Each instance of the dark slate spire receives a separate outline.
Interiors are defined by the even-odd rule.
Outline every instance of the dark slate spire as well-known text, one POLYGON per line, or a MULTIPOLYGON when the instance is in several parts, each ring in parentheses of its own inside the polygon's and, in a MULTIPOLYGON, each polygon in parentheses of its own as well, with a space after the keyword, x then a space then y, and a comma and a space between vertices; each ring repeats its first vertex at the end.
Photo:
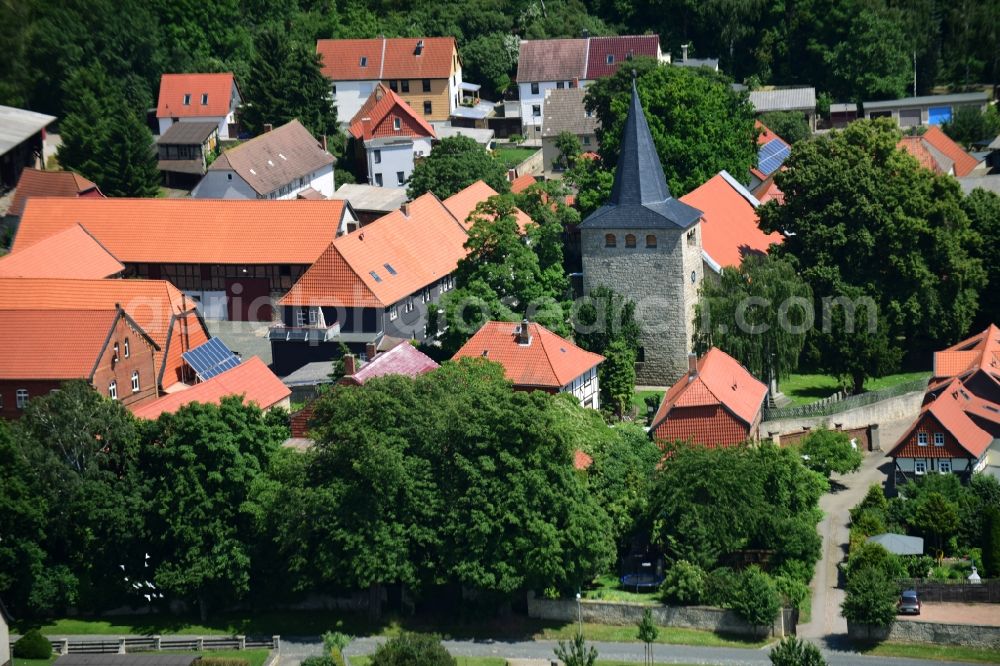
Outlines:
POLYGON ((698 222, 702 214, 699 210, 675 199, 670 194, 663 171, 639 98, 633 73, 632 96, 622 138, 618 163, 610 201, 581 222, 581 228, 609 229, 616 228, 677 228, 686 229, 698 222))
POLYGON ((662 202, 670 198, 670 194, 656 148, 648 127, 633 76, 631 100, 620 147, 619 158, 610 203, 620 205, 638 205, 662 202))

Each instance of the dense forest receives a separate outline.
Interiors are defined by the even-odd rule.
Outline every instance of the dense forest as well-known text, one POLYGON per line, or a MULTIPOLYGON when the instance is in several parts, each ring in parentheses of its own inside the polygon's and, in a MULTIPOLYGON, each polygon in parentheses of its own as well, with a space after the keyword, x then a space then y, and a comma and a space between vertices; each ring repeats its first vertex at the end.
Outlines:
POLYGON ((209 3, 190 0, 19 0, 0 3, 0 40, 6 48, 0 63, 0 102, 62 116, 66 96, 73 96, 74 71, 98 64, 122 85, 130 103, 153 106, 161 73, 181 71, 233 71, 242 85, 251 75, 253 58, 263 33, 279 32, 288 43, 312 49, 316 38, 455 35, 465 60, 466 79, 481 82, 491 94, 501 92, 516 72, 517 38, 531 39, 624 33, 659 33, 664 50, 679 54, 681 44, 690 44, 692 57, 720 57, 722 69, 737 81, 770 84, 808 84, 840 101, 860 96, 893 97, 912 92, 914 61, 918 93, 937 85, 956 87, 1000 82, 1000 0, 632 0, 279 0, 221 0, 209 3))

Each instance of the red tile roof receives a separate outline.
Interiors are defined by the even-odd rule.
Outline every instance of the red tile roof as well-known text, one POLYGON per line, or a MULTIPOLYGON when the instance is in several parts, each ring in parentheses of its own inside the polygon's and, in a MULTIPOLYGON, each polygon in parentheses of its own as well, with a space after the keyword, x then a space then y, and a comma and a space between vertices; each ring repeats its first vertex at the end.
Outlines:
POLYGON ((903 136, 897 144, 897 148, 901 149, 917 159, 921 166, 935 173, 942 173, 941 169, 937 162, 926 147, 923 138, 919 136, 903 136))
POLYGON ((0 379, 41 380, 65 380, 91 377, 119 314, 118 310, 111 308, 98 310, 43 310, 28 309, 16 310, 0 309, 0 379))
MULTIPOLYGON (((444 200, 444 205, 466 230, 470 229, 473 223, 469 221, 469 216, 474 212, 476 205, 499 194, 483 181, 479 180, 444 200)), ((527 226, 533 222, 529 216, 519 209, 515 208, 515 215, 519 230, 522 234, 526 232, 527 226)))
POLYGON ((980 369, 1000 380, 1000 327, 992 323, 982 332, 934 354, 934 380, 963 376, 974 370, 980 369))
POLYGON ((440 366, 426 355, 407 342, 404 342, 383 353, 378 354, 353 375, 343 377, 343 382, 363 385, 367 380, 388 375, 401 375, 411 377, 416 377, 435 369, 440 366))
POLYGON ((762 204, 766 203, 772 199, 777 201, 779 205, 784 204, 784 195, 773 179, 775 174, 772 173, 757 186, 753 193, 755 197, 762 204))
POLYGON ((452 273, 465 255, 466 232, 439 199, 429 192, 408 204, 408 215, 401 210, 389 213, 358 231, 335 239, 280 301, 281 305, 342 306, 361 307, 387 307, 452 273), (395 273, 389 271, 385 264, 390 265, 395 273))
POLYGON ((233 73, 197 73, 163 74, 161 78, 157 111, 157 118, 206 117, 223 117, 229 113, 234 83, 233 73), (207 104, 201 104, 203 93, 208 95, 207 104), (189 104, 184 104, 184 95, 190 95, 189 104))
POLYGON ((655 430, 660 423, 669 417, 674 408, 722 406, 741 421, 749 425, 756 421, 767 393, 767 387, 750 374, 748 370, 723 351, 713 347, 697 361, 697 375, 692 378, 689 373, 683 376, 666 392, 653 420, 651 430, 655 430))
POLYGON ((187 404, 196 402, 206 404, 219 404, 222 398, 231 395, 241 395, 245 403, 254 403, 263 409, 268 409, 289 397, 291 392, 271 370, 258 357, 254 356, 244 361, 237 366, 189 388, 171 393, 154 400, 136 405, 132 410, 136 417, 150 420, 158 418, 162 413, 174 413, 187 404))
POLYGON ((458 55, 454 37, 426 37, 422 38, 322 39, 317 41, 316 51, 322 58, 322 73, 333 81, 407 79, 445 79, 451 76, 454 55, 458 55), (418 40, 425 45, 418 56, 417 51, 418 40), (361 65, 362 58, 366 58, 366 66, 361 65))
POLYGON ((403 136, 413 138, 435 138, 436 134, 432 126, 396 93, 383 84, 379 83, 351 121, 349 131, 357 139, 366 140, 376 137, 386 137, 403 136), (400 121, 400 130, 394 129, 394 123, 397 117, 400 121), (366 125, 365 120, 371 121, 366 125))
POLYGON ((905 432, 889 455, 896 457, 902 448, 906 446, 914 430, 920 426, 925 413, 930 413, 970 456, 978 460, 992 444, 993 436, 981 427, 968 415, 975 412, 978 416, 983 416, 982 412, 990 413, 985 407, 988 403, 976 397, 964 388, 960 380, 954 379, 944 391, 934 400, 923 408, 921 415, 911 427, 905 432))
POLYGON ((117 275, 126 268, 81 226, 75 224, 65 230, 15 252, 0 258, 0 277, 102 278, 117 275))
POLYGON ((174 383, 180 375, 183 364, 182 353, 206 341, 208 336, 200 320, 195 313, 195 304, 166 280, 117 280, 34 278, 0 278, 0 310, 39 310, 60 311, 93 310, 108 311, 119 305, 160 348, 154 355, 161 381, 165 386, 174 383))
POLYGON ((517 194, 522 192, 537 182, 535 176, 528 174, 524 174, 514 179, 511 183, 511 192, 517 194))
POLYGON ((627 62, 629 56, 657 58, 659 54, 659 35, 645 35, 641 36, 617 36, 593 37, 589 39, 587 62, 587 67, 584 79, 591 80, 610 76, 616 72, 623 62, 627 62), (609 55, 613 57, 613 62, 608 64, 607 59, 609 55))
POLYGON ((345 207, 344 201, 169 199, 132 199, 128 198, 74 199, 32 198, 26 206, 13 245, 15 252, 79 223, 110 252, 122 262, 132 263, 277 264, 311 264, 336 235, 345 207))
POLYGON ((960 178, 966 176, 979 165, 979 161, 965 151, 951 139, 937 126, 932 126, 920 137, 953 161, 955 176, 960 178))
POLYGON ((96 184, 78 174, 68 171, 45 171, 32 168, 24 168, 18 182, 13 201, 7 212, 8 215, 18 216, 22 214, 24 205, 29 197, 58 197, 103 196, 96 184))
POLYGON ((702 211, 702 248, 715 262, 724 267, 738 267, 744 257, 750 254, 765 254, 772 243, 782 243, 782 234, 775 232, 768 234, 759 229, 756 208, 752 195, 734 181, 726 178, 726 172, 721 172, 699 187, 680 198, 681 201, 702 211))
POLYGON ((483 357, 501 364, 504 368, 506 377, 516 386, 560 389, 605 360, 602 356, 584 350, 536 323, 529 322, 530 345, 518 344, 518 332, 523 324, 510 322, 488 321, 479 329, 455 355, 454 359, 483 357))

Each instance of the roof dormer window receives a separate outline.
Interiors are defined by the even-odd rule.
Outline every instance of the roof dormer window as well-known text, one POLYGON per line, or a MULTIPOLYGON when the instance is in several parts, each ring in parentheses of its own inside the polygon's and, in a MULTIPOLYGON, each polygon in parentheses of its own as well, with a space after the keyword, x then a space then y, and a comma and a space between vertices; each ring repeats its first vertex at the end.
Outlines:
POLYGON ((189 93, 185 93, 183 97, 183 105, 186 106, 190 106, 191 96, 189 93))
POLYGON ((609 53, 606 57, 606 64, 610 65, 614 64, 614 55, 609 53))
POLYGON ((208 103, 208 93, 202 93, 201 98, 201 104, 203 105, 207 105, 208 103))
POLYGON ((394 131, 400 131, 401 129, 401 119, 398 117, 394 117, 393 120, 393 127, 394 131))
POLYGON ((360 67, 367 67, 368 61, 368 60, 367 56, 361 56, 360 59, 360 67))

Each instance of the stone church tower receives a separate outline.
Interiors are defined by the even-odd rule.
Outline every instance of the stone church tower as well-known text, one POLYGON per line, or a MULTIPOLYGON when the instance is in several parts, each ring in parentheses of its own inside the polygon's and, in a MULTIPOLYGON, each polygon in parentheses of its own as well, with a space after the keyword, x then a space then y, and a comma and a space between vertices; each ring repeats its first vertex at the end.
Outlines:
POLYGON ((643 329, 637 374, 639 384, 669 386, 688 370, 688 355, 692 348, 694 309, 703 277, 700 211, 673 198, 668 189, 662 167, 633 81, 631 101, 622 139, 619 159, 610 201, 585 219, 580 225, 584 293, 604 285, 636 303, 636 318, 643 329))

